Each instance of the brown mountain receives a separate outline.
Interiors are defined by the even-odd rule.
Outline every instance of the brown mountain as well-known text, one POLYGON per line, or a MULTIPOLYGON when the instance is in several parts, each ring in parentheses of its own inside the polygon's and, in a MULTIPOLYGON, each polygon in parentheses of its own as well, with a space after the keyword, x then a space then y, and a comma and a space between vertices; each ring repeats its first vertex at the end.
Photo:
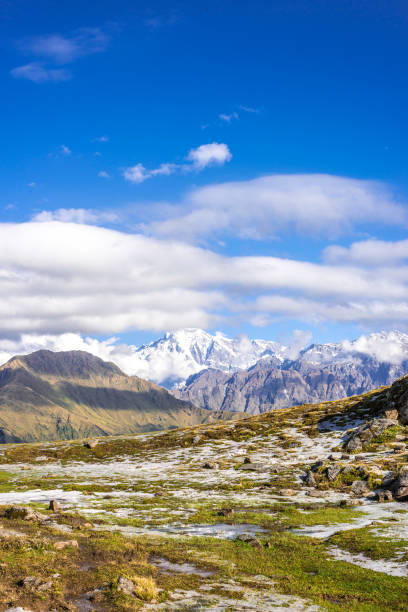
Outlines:
POLYGON ((91 436, 126 434, 182 427, 235 416, 227 413, 215 412, 197 408, 188 402, 177 399, 161 387, 134 376, 126 376, 115 364, 104 361, 84 351, 53 352, 46 350, 41 350, 26 356, 16 356, 0 367, 0 442, 13 442, 79 438, 91 436))

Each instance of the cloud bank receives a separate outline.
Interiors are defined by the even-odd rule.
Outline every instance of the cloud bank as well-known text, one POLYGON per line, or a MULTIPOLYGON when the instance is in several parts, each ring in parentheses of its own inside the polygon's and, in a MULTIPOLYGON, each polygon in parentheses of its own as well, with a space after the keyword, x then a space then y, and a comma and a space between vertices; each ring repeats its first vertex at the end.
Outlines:
POLYGON ((82 223, 72 223, 73 212, 66 211, 49 219, 21 224, 0 224, 0 334, 11 336, 17 333, 59 334, 70 332, 85 334, 115 334, 131 330, 164 330, 185 327, 213 327, 225 319, 236 322, 249 320, 258 325, 266 325, 273 318, 278 317, 313 322, 351 322, 372 326, 405 325, 408 320, 408 269, 404 266, 366 266, 314 263, 283 258, 254 256, 230 257, 178 241, 125 233, 82 223))
POLYGON ((191 191, 182 204, 174 208, 174 214, 165 220, 153 223, 151 229, 154 234, 162 236, 177 236, 190 241, 194 241, 216 235, 231 235, 243 238, 258 239, 272 238, 289 229, 301 233, 336 237, 350 230, 356 225, 375 223, 408 226, 408 215, 406 207, 398 201, 389 188, 381 183, 320 174, 302 175, 271 175, 247 181, 231 182, 208 186, 191 191))

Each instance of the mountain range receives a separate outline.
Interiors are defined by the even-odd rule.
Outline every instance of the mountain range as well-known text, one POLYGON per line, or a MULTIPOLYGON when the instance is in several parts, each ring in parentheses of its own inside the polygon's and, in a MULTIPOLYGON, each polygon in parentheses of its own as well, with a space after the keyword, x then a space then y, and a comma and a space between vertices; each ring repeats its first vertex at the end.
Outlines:
POLYGON ((279 356, 265 357, 249 368, 230 373, 212 368, 201 371, 187 379, 184 385, 172 391, 176 396, 189 401, 200 407, 215 410, 235 410, 252 414, 262 413, 269 410, 307 403, 317 403, 341 398, 362 393, 391 383, 408 372, 408 335, 397 332, 391 332, 364 337, 353 342, 321 345, 313 345, 301 351, 296 359, 283 359, 279 356))
POLYGON ((295 405, 339 399, 343 397, 362 393, 389 383, 408 372, 408 334, 397 331, 375 333, 362 336, 355 340, 324 344, 313 344, 301 350, 272 341, 260 340, 251 340, 244 336, 231 339, 220 333, 213 335, 199 329, 186 329, 166 334, 161 338, 136 350, 132 359, 132 366, 139 374, 163 384, 177 397, 191 402, 199 407, 214 410, 240 411, 255 414, 276 408, 283 408, 295 405))
POLYGON ((231 418, 233 414, 221 414, 198 408, 173 396, 165 389, 135 376, 127 376, 115 365, 83 351, 54 352, 46 350, 41 350, 25 356, 16 356, 0 367, 0 442, 39 441, 119 434, 125 434, 168 429, 210 422, 222 417, 231 418))

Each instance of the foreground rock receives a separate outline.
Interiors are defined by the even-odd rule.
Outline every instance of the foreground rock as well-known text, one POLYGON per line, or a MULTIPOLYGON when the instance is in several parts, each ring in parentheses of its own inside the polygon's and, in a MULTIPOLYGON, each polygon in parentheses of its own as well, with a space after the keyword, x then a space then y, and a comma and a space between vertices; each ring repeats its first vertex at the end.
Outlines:
POLYGON ((381 435, 390 427, 398 424, 397 415, 396 411, 392 411, 395 418, 376 418, 356 428, 347 441, 344 446, 347 451, 352 452, 361 451, 365 445, 369 443, 372 439, 381 435))

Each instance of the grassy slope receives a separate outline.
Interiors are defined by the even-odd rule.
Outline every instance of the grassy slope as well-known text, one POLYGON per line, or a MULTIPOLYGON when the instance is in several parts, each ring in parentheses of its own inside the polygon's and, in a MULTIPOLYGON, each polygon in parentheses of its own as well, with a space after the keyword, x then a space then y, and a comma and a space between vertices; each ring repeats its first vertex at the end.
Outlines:
POLYGON ((0 441, 9 442, 56 440, 161 430, 203 423, 235 415, 215 413, 200 409, 175 398, 164 389, 136 377, 127 377, 117 367, 77 351, 57 354, 41 350, 42 358, 34 360, 32 356, 15 358, 0 368, 0 441), (74 355, 69 361, 59 355, 74 355))

